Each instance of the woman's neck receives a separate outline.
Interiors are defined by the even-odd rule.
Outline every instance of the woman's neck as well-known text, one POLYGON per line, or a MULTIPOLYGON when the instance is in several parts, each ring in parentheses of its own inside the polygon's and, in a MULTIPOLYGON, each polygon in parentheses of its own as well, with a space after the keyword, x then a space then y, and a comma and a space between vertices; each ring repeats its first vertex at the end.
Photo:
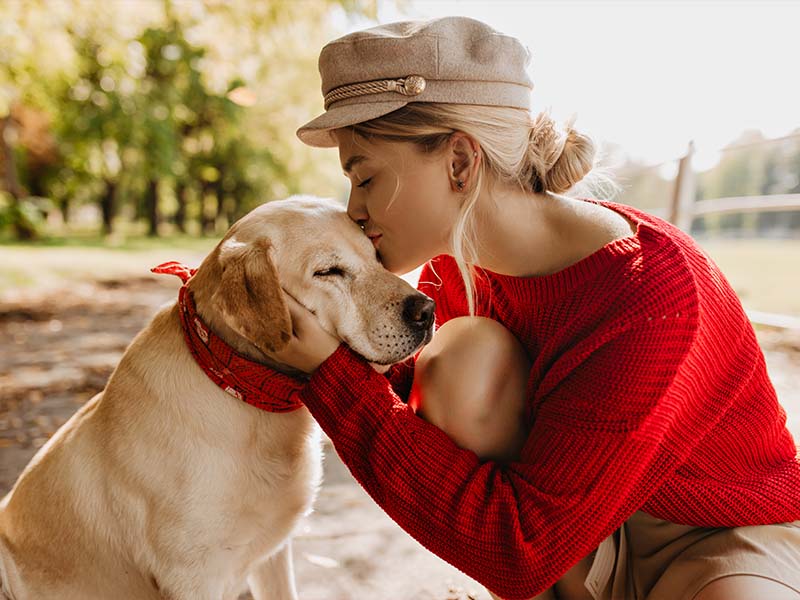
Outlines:
POLYGON ((614 240, 636 234, 636 225, 620 214, 601 205, 551 193, 540 194, 518 190, 498 191, 493 196, 481 195, 476 206, 476 230, 478 242, 478 266, 497 273, 520 277, 540 276, 555 273, 583 259, 614 240))
POLYGON ((520 277, 545 274, 552 271, 563 244, 555 220, 556 207, 561 201, 555 196, 515 190, 496 190, 493 197, 485 193, 480 197, 476 206, 476 223, 478 266, 493 272, 520 277))

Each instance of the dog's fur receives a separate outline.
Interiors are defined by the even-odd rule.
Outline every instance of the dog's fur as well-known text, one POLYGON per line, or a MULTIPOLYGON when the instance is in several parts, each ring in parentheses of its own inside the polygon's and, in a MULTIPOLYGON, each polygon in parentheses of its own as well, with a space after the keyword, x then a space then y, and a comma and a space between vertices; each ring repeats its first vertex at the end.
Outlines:
MULTIPOLYGON (((38 452, 0 505, 0 581, 6 597, 18 600, 168 599, 173 600, 235 599, 249 585, 255 599, 296 598, 290 551, 291 534, 302 516, 310 512, 321 478, 320 431, 305 407, 289 413, 266 413, 233 398, 208 379, 193 359, 184 341, 176 303, 163 308, 129 346, 103 392, 91 399, 38 452)), ((264 354, 285 347, 293 326, 280 287, 316 314, 322 325, 371 362, 386 366, 404 359, 430 340, 431 328, 408 322, 408 302, 432 302, 382 267, 369 240, 336 202, 297 197, 262 205, 237 222, 204 262, 189 284, 199 313, 213 331, 239 352, 282 371, 301 375, 264 354), (343 275, 323 274, 332 267, 342 268, 343 275)))

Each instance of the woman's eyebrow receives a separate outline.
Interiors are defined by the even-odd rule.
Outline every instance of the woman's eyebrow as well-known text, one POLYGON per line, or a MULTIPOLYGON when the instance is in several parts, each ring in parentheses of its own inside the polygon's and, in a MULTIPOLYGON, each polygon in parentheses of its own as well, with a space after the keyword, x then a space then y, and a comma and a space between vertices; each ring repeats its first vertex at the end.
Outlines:
POLYGON ((367 160, 367 157, 362 155, 354 155, 347 160, 343 168, 346 173, 350 173, 352 167, 361 162, 367 160))

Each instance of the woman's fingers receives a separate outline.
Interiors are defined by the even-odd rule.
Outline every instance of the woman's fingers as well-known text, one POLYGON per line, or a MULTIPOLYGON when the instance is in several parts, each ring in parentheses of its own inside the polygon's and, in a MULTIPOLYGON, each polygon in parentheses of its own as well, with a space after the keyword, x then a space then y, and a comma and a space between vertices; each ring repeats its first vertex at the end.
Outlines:
POLYGON ((283 294, 288 306, 289 306, 290 310, 295 310, 299 307, 304 308, 292 295, 288 293, 285 289, 281 288, 283 294))
POLYGON ((336 350, 341 342, 338 338, 332 335, 324 329, 313 312, 306 308, 285 290, 282 290, 291 318, 293 330, 293 335, 286 347, 279 353, 272 354, 275 358, 307 373, 313 372, 326 358, 336 350))
POLYGON ((306 307, 301 304, 292 296, 284 290, 282 290, 290 315, 292 322, 295 335, 299 336, 300 332, 305 330, 304 325, 309 317, 315 318, 313 314, 306 307))

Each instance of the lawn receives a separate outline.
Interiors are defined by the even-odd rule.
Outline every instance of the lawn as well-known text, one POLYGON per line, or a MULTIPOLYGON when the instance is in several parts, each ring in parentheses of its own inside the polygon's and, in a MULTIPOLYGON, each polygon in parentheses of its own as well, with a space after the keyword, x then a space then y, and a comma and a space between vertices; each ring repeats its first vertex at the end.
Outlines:
POLYGON ((741 240, 716 240, 700 241, 701 245, 719 266, 746 308, 753 310, 791 315, 800 317, 800 240, 739 239, 741 240))
POLYGON ((191 266, 197 266, 204 257, 218 242, 220 238, 200 238, 185 236, 175 236, 163 239, 142 237, 128 238, 118 243, 110 244, 101 238, 54 239, 28 244, 0 242, 0 298, 13 290, 48 289, 61 287, 79 281, 147 276, 151 267, 170 260, 179 260, 191 266))
MULTIPOLYGON (((112 246, 99 238, 58 239, 32 244, 0 242, 0 296, 13 289, 52 288, 83 280, 146 276, 152 266, 170 260, 179 260, 195 267, 217 242, 219 238, 198 238, 186 236, 173 236, 168 238, 132 237, 112 246)), ((800 316, 800 240, 747 239, 727 240, 701 240, 702 245, 720 267, 747 309, 800 316)))

